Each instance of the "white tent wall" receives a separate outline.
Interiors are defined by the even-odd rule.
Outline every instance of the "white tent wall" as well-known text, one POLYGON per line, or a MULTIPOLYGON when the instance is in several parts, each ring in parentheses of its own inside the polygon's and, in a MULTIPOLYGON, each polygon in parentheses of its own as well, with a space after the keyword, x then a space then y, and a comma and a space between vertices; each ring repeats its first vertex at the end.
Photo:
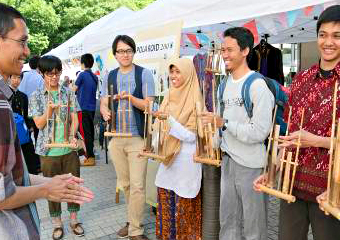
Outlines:
POLYGON ((302 1, 280 0, 260 0, 250 4, 248 0, 212 0, 208 1, 204 0, 158 0, 144 9, 137 12, 130 17, 117 23, 103 28, 101 32, 94 35, 90 35, 85 41, 84 46, 86 52, 95 52, 102 49, 110 47, 115 36, 121 33, 132 33, 136 31, 140 31, 146 28, 167 23, 176 20, 183 20, 184 24, 183 29, 201 27, 220 23, 244 20, 294 10, 329 2, 333 2, 333 0, 306 0, 302 1))
MULTIPOLYGON (((96 33, 101 31, 104 26, 109 26, 116 23, 121 21, 131 16, 135 12, 125 7, 122 7, 93 22, 84 28, 75 35, 59 46, 46 54, 45 55, 51 54, 57 56, 62 60, 70 59, 68 58, 72 57, 79 56, 84 53, 85 53, 83 45, 86 37, 92 34, 96 34, 96 33)), ((98 41, 98 38, 95 39, 98 41)))

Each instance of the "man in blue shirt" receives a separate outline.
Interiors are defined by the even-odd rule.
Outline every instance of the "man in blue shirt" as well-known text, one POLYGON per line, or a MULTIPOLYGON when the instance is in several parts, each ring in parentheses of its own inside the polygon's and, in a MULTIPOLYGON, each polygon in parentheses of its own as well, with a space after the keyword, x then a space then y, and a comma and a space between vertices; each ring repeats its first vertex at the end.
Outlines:
POLYGON ((75 83, 77 91, 77 99, 81 108, 78 112, 78 118, 79 122, 80 132, 85 142, 86 152, 86 158, 84 162, 84 166, 91 166, 95 165, 95 158, 93 150, 94 134, 94 120, 96 105, 96 94, 98 82, 98 78, 91 70, 94 63, 94 59, 92 54, 85 54, 81 56, 81 66, 84 71, 79 74, 75 83))

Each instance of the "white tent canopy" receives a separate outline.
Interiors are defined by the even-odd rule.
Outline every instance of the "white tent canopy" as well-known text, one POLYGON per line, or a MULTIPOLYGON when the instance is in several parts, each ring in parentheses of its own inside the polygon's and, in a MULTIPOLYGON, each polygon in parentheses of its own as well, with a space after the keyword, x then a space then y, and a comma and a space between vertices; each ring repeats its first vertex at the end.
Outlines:
MULTIPOLYGON (((83 45, 86 37, 92 34, 96 34, 96 33, 101 31, 104 26, 109 26, 113 24, 117 23, 131 16, 135 12, 125 7, 122 7, 93 22, 84 28, 75 35, 65 42, 56 48, 47 53, 46 55, 52 54, 57 56, 63 60, 69 59, 73 55, 77 56, 83 53, 83 45)), ((95 37, 96 41, 100 42, 99 38, 95 37)))
MULTIPOLYGON (((195 28, 209 26, 216 24, 227 23, 224 28, 228 28, 228 24, 240 26, 238 22, 246 21, 250 19, 266 17, 275 21, 275 14, 304 8, 310 6, 314 6, 330 2, 334 2, 334 0, 306 0, 302 1, 282 0, 259 0, 255 2, 251 2, 248 0, 212 0, 208 1, 204 0, 158 0, 142 10, 137 12, 131 16, 114 24, 102 28, 100 32, 92 35, 85 39, 84 47, 86 52, 94 52, 106 49, 111 45, 114 38, 117 34, 132 34, 143 29, 177 20, 183 20, 183 24, 184 31, 191 31, 195 28)), ((315 26, 315 21, 311 21, 315 16, 310 16, 311 19, 300 19, 295 22, 305 29, 315 26)), ((288 31, 287 36, 296 35, 301 35, 298 28, 296 29, 292 27, 295 31, 294 34, 288 31)), ((293 40, 281 37, 281 40, 275 40, 275 42, 284 42, 285 39, 289 42, 293 40)), ((302 36, 299 40, 310 41, 310 38, 304 40, 302 36)), ((314 40, 315 38, 315 30, 314 32, 314 40)))

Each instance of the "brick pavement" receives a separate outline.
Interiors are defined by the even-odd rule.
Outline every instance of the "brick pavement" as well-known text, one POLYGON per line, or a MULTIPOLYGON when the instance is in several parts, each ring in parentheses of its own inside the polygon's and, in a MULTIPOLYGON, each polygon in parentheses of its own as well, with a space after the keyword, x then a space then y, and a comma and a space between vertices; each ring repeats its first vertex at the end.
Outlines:
MULTIPOLYGON (((85 179, 85 186, 90 188, 95 193, 95 199, 90 203, 83 205, 79 214, 79 219, 83 224, 85 231, 85 236, 80 238, 72 234, 68 228, 69 220, 68 222, 69 215, 66 209, 66 204, 62 204, 63 213, 62 218, 64 223, 65 235, 64 239, 70 240, 75 239, 89 240, 91 239, 102 240, 117 239, 116 232, 125 225, 126 220, 126 209, 122 191, 120 194, 120 202, 116 205, 115 200, 116 175, 111 161, 106 165, 104 152, 101 152, 97 165, 93 167, 81 167, 81 177, 85 179)), ((41 240, 50 240, 53 228, 51 220, 49 216, 47 201, 40 199, 37 203, 39 213, 41 220, 41 240)), ((278 227, 278 200, 274 198, 270 198, 268 217, 268 240, 277 240, 278 227)), ((151 212, 150 206, 147 205, 145 212, 145 218, 144 223, 147 235, 151 240, 155 240, 155 217, 151 212)), ((312 240, 311 234, 308 239, 312 240)))

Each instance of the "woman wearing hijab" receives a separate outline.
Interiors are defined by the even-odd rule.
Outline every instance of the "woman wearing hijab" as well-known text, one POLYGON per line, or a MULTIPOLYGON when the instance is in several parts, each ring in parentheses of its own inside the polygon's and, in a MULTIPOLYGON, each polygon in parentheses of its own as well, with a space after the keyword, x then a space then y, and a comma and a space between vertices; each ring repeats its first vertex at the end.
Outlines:
MULTIPOLYGON (((193 158, 196 150, 196 126, 195 105, 198 101, 203 107, 203 101, 196 72, 192 61, 188 59, 174 59, 169 66, 171 87, 168 93, 165 97, 159 111, 169 115, 166 125, 167 133, 160 137, 161 144, 160 153, 166 156, 166 160, 160 164, 156 177, 155 183, 157 187, 158 196, 157 199, 158 203, 156 229, 156 234, 159 239, 166 240, 182 240, 186 239, 197 240, 201 239, 202 233, 202 207, 200 190, 201 186, 202 168, 201 163, 195 163, 193 158)), ((159 123, 156 119, 155 125, 156 129, 159 123)))

